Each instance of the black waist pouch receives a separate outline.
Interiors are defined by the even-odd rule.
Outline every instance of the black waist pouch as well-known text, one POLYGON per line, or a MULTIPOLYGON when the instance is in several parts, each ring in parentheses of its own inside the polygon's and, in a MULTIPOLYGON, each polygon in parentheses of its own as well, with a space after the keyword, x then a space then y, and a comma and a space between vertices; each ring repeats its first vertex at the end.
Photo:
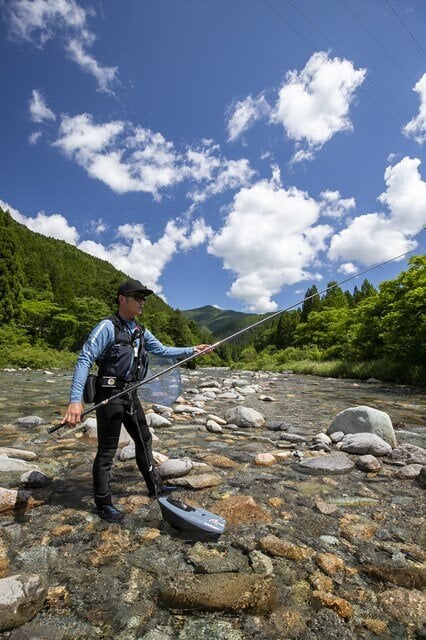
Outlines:
POLYGON ((89 404, 94 402, 96 390, 96 386, 97 376, 94 374, 89 374, 86 381, 83 392, 83 400, 85 404, 89 404))

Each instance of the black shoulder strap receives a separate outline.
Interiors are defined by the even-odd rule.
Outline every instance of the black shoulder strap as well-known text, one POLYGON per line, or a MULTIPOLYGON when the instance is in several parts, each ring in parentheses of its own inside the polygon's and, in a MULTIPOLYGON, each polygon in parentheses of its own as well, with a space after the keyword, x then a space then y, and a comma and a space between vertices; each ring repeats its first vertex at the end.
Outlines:
MULTIPOLYGON (((112 322, 114 326, 115 340, 117 340, 118 335, 121 329, 127 328, 127 326, 117 313, 116 313, 111 316, 108 319, 112 322)), ((136 322, 134 330, 140 330, 140 337, 143 337, 145 330, 145 326, 141 325, 136 322)))

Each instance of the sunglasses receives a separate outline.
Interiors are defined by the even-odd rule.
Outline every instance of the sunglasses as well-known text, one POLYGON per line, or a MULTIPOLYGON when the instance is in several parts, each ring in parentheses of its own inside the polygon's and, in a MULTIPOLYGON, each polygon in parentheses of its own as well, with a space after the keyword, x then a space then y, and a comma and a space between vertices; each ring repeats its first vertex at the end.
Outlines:
POLYGON ((138 292, 129 294, 127 295, 137 301, 146 301, 146 296, 140 293, 136 293, 138 292))

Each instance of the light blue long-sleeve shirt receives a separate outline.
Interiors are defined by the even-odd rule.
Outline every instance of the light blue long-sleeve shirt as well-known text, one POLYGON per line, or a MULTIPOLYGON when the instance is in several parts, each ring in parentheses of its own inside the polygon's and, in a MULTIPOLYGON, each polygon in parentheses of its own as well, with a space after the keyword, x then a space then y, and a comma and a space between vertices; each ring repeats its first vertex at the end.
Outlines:
MULTIPOLYGON (((115 333, 113 321, 106 319, 95 326, 87 340, 83 346, 78 358, 74 373, 70 394, 70 402, 81 402, 85 383, 90 370, 95 361, 102 356, 105 351, 115 340, 115 333)), ((160 357, 171 358, 184 358, 192 355, 195 351, 195 347, 168 347, 163 345, 149 330, 145 329, 144 336, 146 351, 160 357)), ((131 335, 137 325, 135 321, 124 321, 131 335)))

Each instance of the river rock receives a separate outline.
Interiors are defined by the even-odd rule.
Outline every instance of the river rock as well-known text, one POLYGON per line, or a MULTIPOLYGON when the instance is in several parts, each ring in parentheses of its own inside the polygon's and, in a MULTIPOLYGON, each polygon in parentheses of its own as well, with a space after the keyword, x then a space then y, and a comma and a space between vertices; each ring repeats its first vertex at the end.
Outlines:
POLYGON ((6 631, 18 627, 34 617, 42 609, 47 593, 47 586, 44 578, 35 574, 19 574, 9 577, 0 579, 0 631, 6 631))
POLYGON ((206 488, 220 485, 222 481, 221 476, 217 474, 213 473, 201 473, 194 475, 190 475, 183 477, 174 478, 174 485, 179 486, 188 487, 194 489, 202 489, 206 488))
POLYGON ((14 458, 0 457, 0 473, 23 471, 37 470, 36 466, 29 464, 23 460, 18 459, 14 458))
POLYGON ((397 461, 403 462, 406 464, 417 464, 426 465, 426 449, 419 446, 408 443, 402 443, 392 450, 391 454, 389 456, 390 459, 397 461))
POLYGON ((341 431, 347 434, 363 433, 365 432, 372 433, 380 437, 393 448, 397 445, 395 434, 390 417, 387 413, 367 406, 358 406, 346 409, 340 412, 334 419, 327 431, 328 435, 341 431))
POLYGON ((236 495, 234 496, 228 496, 216 501, 211 508, 212 511, 225 518, 228 526, 237 526, 250 523, 259 522, 270 522, 272 518, 270 514, 261 506, 256 502, 252 496, 242 495, 236 495))
POLYGON ((156 413, 152 412, 146 414, 146 420, 149 427, 155 428, 169 427, 173 425, 173 423, 165 417, 156 413))
POLYGON ((228 423, 233 423, 240 427, 259 427, 265 425, 265 419, 263 415, 259 412, 253 409, 247 408, 242 406, 238 406, 230 409, 226 412, 225 417, 228 423))
POLYGON ((178 414, 183 413, 189 413, 193 415, 201 415, 206 414, 205 410, 199 407, 191 406, 192 405, 177 404, 177 405, 173 407, 173 412, 178 414))
POLYGON ((209 547, 202 543, 198 542, 190 548, 187 555, 188 559, 194 566, 197 573, 207 574, 233 572, 249 572, 249 565, 247 556, 240 551, 232 547, 220 550, 216 548, 216 545, 209 547))
POLYGON ((258 453, 256 456, 255 460, 255 464, 259 466, 270 466, 276 463, 277 459, 276 458, 273 454, 269 453, 258 453))
POLYGON ((275 584, 271 578, 265 578, 250 574, 230 573, 225 573, 205 575, 194 575, 189 573, 178 576, 164 586, 160 587, 159 597, 162 604, 170 608, 188 610, 224 611, 236 613, 243 611, 249 611, 259 614, 267 614, 277 606, 275 584))
POLYGON ((421 464, 411 464, 403 467, 394 473, 394 477, 401 478, 412 479, 418 477, 423 467, 421 464))
POLYGON ((212 420, 221 426, 225 426, 227 424, 226 420, 215 414, 208 414, 206 417, 207 420, 212 420))
POLYGON ((296 562, 303 561, 310 559, 314 553, 312 549, 300 546, 282 539, 276 536, 271 534, 260 539, 259 543, 262 549, 263 550, 269 552, 272 556, 283 557, 292 560, 296 562))
POLYGON ((290 442, 301 443, 306 441, 306 438, 303 436, 298 434, 288 433, 283 433, 285 434, 280 435, 280 440, 282 440, 290 442))
POLYGON ((363 455, 357 458, 355 463, 357 468, 363 471, 368 472, 377 472, 381 470, 382 466, 375 456, 371 455, 363 455))
POLYGON ((250 560, 253 572, 260 575, 272 575, 274 570, 272 561, 270 557, 264 554, 258 550, 253 550, 249 555, 250 560))
POLYGON ((10 458, 18 458, 26 461, 30 461, 35 459, 38 457, 36 453, 32 451, 28 451, 21 449, 14 448, 8 447, 0 447, 0 456, 4 455, 10 458))
POLYGON ((301 471, 305 471, 314 475, 335 475, 348 473, 350 471, 354 468, 354 463, 345 453, 334 452, 336 453, 326 454, 318 457, 301 460, 297 468, 301 471))
POLYGON ((162 463, 157 469, 158 472, 162 479, 171 478, 176 478, 184 476, 190 472, 193 467, 193 462, 188 458, 184 458, 182 459, 170 459, 162 463))
POLYGON ((417 479, 419 483, 422 488, 426 488, 426 466, 423 466, 417 479))
POLYGON ((48 476, 42 472, 37 470, 31 470, 27 471, 21 475, 20 480, 28 488, 41 488, 47 486, 52 482, 52 478, 48 476))
POLYGON ((15 423, 18 426, 28 428, 28 429, 36 427, 42 425, 46 424, 45 420, 43 418, 36 416, 28 416, 17 419, 15 423))
POLYGON ((198 385, 199 390, 200 389, 204 389, 203 390, 211 388, 216 389, 220 389, 221 387, 220 383, 218 381, 214 380, 207 380, 202 382, 198 385))
POLYGON ((343 439, 339 444, 340 449, 348 453, 365 455, 366 454, 381 456, 389 455, 392 450, 391 446, 376 434, 368 432, 361 432, 359 433, 350 433, 345 435, 343 439))
POLYGON ((216 433, 223 433, 223 428, 213 420, 207 420, 206 425, 206 427, 209 432, 216 433))
POLYGON ((329 434, 331 441, 335 444, 339 442, 344 439, 345 434, 342 432, 344 431, 337 431, 333 433, 331 433, 329 434))
POLYGON ((117 456, 120 461, 126 461, 134 459, 136 454, 135 451, 135 444, 132 440, 129 444, 124 447, 118 452, 117 456))

